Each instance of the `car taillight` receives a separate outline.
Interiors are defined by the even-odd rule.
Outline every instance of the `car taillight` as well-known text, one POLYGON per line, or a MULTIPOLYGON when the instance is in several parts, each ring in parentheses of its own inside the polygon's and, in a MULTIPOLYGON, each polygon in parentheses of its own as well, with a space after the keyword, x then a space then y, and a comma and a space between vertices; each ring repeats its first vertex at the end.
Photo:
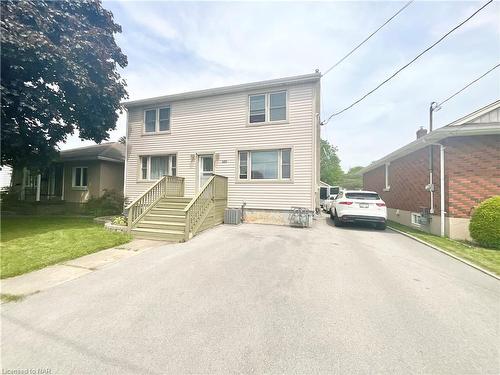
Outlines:
POLYGON ((354 202, 351 201, 343 201, 339 202, 339 204, 350 205, 354 202))
POLYGON ((386 204, 384 203, 376 203, 377 206, 382 207, 386 206, 386 204))

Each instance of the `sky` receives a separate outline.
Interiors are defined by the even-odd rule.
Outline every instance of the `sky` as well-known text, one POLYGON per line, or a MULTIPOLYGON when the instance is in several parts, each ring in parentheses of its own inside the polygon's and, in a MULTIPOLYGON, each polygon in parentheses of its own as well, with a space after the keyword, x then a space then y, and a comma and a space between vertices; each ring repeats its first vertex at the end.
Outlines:
MULTIPOLYGON (((129 65, 120 72, 127 82, 130 100, 309 73, 326 70, 403 6, 405 2, 387 1, 353 2, 224 2, 106 1, 102 5, 114 14, 115 21, 122 26, 122 33, 116 35, 117 43, 128 57, 129 65)), ((500 61, 500 3, 494 2, 390 82, 359 104, 343 114, 332 119, 322 130, 322 137, 337 147, 343 170, 359 165, 365 166, 413 140, 419 126, 428 126, 428 109, 431 101, 441 101, 495 65, 500 61)), ((371 89, 479 8, 485 1, 415 1, 356 52, 322 79, 322 118, 348 105, 371 89)), ((435 128, 442 126, 500 98, 500 67, 445 105, 434 117, 435 128)), ((113 141, 125 134, 125 116, 122 115, 110 137, 113 141)), ((83 146, 93 142, 82 142, 74 134, 61 149, 83 146)))

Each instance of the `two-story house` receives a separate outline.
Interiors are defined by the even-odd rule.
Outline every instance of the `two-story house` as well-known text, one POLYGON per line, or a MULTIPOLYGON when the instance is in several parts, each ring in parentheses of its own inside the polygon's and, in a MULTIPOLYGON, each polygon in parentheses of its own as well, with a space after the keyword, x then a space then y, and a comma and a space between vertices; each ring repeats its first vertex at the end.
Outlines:
MULTIPOLYGON (((131 101, 124 104, 127 111, 127 138, 125 184, 125 196, 129 202, 135 201, 164 175, 182 177, 182 195, 185 199, 176 206, 164 206, 165 210, 183 207, 199 194, 212 175, 225 176, 227 185, 227 207, 238 208, 244 206, 245 220, 251 222, 288 224, 291 207, 303 207, 312 211, 319 207, 320 85, 320 73, 298 76, 131 101)), ((166 211, 169 215, 180 212, 166 211)), ((165 228, 158 224, 157 229, 165 228)))

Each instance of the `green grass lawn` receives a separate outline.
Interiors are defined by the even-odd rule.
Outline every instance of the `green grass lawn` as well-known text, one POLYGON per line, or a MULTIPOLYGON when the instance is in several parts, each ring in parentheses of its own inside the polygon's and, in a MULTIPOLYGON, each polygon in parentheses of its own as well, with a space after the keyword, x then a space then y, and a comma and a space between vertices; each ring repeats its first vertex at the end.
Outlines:
POLYGON ((131 236, 122 233, 108 231, 101 225, 94 223, 92 218, 53 216, 31 216, 17 217, 2 217, 1 224, 0 257, 1 261, 0 274, 1 278, 11 277, 35 270, 63 261, 72 259, 104 249, 119 245, 131 241, 131 236))
POLYGON ((434 245, 455 255, 478 265, 500 276, 500 250, 490 249, 484 248, 465 242, 453 240, 434 235, 412 228, 400 224, 389 220, 388 225, 434 245))

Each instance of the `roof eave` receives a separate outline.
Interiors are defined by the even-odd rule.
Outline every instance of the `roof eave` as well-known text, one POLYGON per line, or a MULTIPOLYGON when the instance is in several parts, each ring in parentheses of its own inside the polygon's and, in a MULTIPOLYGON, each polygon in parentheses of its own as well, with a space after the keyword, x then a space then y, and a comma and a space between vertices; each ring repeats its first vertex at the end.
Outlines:
POLYGON ((256 82, 242 84, 215 88, 188 92, 143 99, 124 102, 120 103, 126 108, 151 105, 188 99, 198 98, 246 91, 250 91, 288 85, 319 81, 321 77, 321 73, 314 73, 310 74, 256 82))
POLYGON ((463 124, 459 126, 456 125, 452 127, 445 126, 416 140, 376 161, 359 171, 358 173, 363 174, 368 172, 394 160, 425 147, 434 144, 446 138, 454 136, 468 136, 494 134, 500 134, 500 123, 494 123, 493 125, 473 124, 463 124))

